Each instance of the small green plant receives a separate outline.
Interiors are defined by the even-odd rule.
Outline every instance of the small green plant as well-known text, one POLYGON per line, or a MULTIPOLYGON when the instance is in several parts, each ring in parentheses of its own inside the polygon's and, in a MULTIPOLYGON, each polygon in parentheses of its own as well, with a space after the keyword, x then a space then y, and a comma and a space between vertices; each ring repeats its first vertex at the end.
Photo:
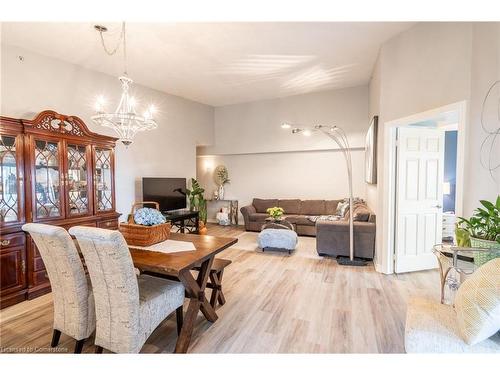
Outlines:
POLYGON ((462 231, 467 232, 470 237, 496 242, 500 243, 500 194, 497 198, 495 204, 486 200, 481 200, 482 207, 477 208, 474 212, 474 215, 468 219, 460 217, 457 226, 456 235, 460 235, 460 239, 467 241, 466 236, 462 231))
POLYGON ((271 207, 273 208, 268 208, 266 211, 272 218, 279 221, 284 213, 284 209, 280 207, 271 207))
POLYGON ((204 189, 200 186, 198 181, 192 177, 191 182, 191 189, 187 189, 187 194, 190 204, 190 209, 199 211, 199 217, 202 222, 206 223, 207 218, 207 214, 206 201, 204 197, 204 189))

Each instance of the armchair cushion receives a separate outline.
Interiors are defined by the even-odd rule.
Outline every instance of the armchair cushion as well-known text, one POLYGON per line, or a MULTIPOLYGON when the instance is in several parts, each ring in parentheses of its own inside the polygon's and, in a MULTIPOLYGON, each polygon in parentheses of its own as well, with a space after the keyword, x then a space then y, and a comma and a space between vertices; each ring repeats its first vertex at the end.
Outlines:
POLYGON ((408 304, 405 331, 405 349, 407 353, 434 353, 438 352, 451 353, 461 353, 465 352, 474 353, 500 352, 500 332, 490 338, 479 343, 471 346, 462 340, 457 322, 457 316, 452 306, 442 304, 441 303, 419 298, 410 300, 408 304))
POLYGON ((473 345, 478 343, 486 339, 496 333, 500 330, 500 258, 496 258, 488 262, 475 271, 460 287, 457 293, 455 301, 455 309, 457 313, 458 321, 458 325, 462 337, 468 344, 473 345))

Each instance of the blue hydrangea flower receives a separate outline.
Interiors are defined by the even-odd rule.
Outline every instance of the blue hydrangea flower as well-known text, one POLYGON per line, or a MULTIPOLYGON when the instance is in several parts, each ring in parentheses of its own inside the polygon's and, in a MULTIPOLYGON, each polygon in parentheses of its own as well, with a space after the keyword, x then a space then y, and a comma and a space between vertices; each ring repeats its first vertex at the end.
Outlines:
POLYGON ((165 218, 158 210, 150 208, 140 208, 135 212, 134 217, 135 223, 141 225, 150 226, 165 223, 165 218))

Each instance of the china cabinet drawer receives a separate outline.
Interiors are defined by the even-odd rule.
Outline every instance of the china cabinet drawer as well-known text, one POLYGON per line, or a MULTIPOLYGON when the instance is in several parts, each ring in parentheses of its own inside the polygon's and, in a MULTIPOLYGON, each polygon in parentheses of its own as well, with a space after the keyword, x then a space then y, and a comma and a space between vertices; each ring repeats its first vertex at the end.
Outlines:
POLYGON ((16 234, 4 235, 0 236, 0 248, 4 249, 5 248, 13 247, 18 246, 24 246, 25 242, 25 234, 23 233, 14 233, 16 234))
POLYGON ((114 230, 118 229, 118 221, 117 219, 113 219, 111 220, 107 220, 99 222, 98 223, 98 227, 101 228, 110 229, 114 230))

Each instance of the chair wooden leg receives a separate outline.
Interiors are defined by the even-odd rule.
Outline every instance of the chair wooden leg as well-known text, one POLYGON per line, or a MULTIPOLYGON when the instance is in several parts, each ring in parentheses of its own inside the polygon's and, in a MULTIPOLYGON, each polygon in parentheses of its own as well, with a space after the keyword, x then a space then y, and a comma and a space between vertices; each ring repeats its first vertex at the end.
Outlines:
POLYGON ((95 353, 98 354, 102 354, 103 352, 103 348, 100 346, 96 346, 95 349, 95 353))
POLYGON ((183 321, 183 307, 182 305, 176 309, 177 330, 178 335, 180 335, 181 329, 182 331, 183 321))
POLYGON ((80 354, 82 351, 85 340, 86 339, 81 339, 83 340, 77 340, 75 346, 74 353, 76 354, 80 354))
POLYGON ((59 330, 55 330, 54 328, 51 344, 51 347, 56 347, 58 344, 60 339, 61 333, 59 330))

